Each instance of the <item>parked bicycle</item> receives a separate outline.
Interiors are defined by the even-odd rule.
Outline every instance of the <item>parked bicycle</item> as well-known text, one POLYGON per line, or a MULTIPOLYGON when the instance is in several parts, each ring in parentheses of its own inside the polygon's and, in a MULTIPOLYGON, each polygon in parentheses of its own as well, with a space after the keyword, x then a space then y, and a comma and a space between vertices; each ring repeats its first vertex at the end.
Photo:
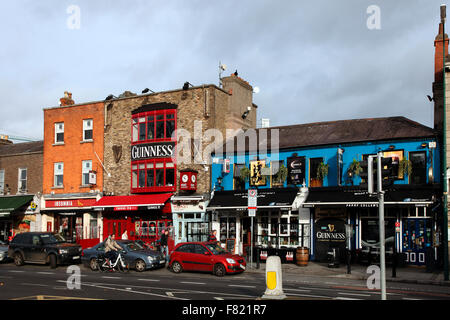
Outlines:
POLYGON ((106 258, 105 255, 99 255, 97 258, 97 263, 98 269, 102 272, 111 271, 128 272, 129 270, 129 266, 124 260, 120 252, 119 251, 117 257, 115 261, 111 261, 111 259, 106 258))

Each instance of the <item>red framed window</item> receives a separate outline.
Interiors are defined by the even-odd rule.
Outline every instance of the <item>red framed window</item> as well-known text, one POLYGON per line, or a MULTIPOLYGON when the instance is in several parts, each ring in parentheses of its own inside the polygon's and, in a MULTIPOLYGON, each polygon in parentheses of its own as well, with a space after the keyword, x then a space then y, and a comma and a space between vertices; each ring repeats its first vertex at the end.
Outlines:
MULTIPOLYGON (((176 165, 171 158, 155 158, 136 161, 132 161, 131 166, 131 193, 158 192, 169 192, 176 191, 176 165)), ((172 135, 177 126, 176 119, 176 109, 158 109, 154 110, 146 110, 132 115, 131 142, 132 145, 147 144, 162 142, 176 142, 176 136, 172 140, 172 135)))
POLYGON ((138 113, 132 116, 132 127, 131 132, 132 140, 132 144, 147 142, 166 141, 173 141, 177 139, 172 139, 172 135, 177 126, 176 121, 176 109, 167 109, 165 110, 156 110, 138 113))

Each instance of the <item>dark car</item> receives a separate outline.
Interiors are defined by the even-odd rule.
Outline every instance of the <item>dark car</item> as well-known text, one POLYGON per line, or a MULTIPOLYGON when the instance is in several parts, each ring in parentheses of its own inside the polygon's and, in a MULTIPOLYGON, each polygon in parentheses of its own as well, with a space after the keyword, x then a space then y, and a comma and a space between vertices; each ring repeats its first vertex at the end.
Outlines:
MULTIPOLYGON (((165 259, 162 253, 153 250, 145 249, 138 241, 126 240, 120 240, 116 242, 124 249, 120 252, 125 263, 129 265, 130 268, 133 268, 140 272, 149 269, 159 268, 165 266, 165 259)), ((97 262, 97 256, 104 254, 104 242, 102 242, 93 247, 89 248, 83 250, 81 260, 84 266, 89 267, 94 271, 98 269, 97 262)))
POLYGON ((246 270, 246 261, 241 255, 234 255, 224 249, 215 242, 190 242, 188 243, 181 243, 176 246, 170 257, 169 267, 173 272, 178 273, 184 270, 189 271, 198 271, 211 272, 218 276, 223 276, 228 273, 240 273, 246 270))
POLYGON ((13 258, 14 262, 18 267, 26 263, 31 263, 50 264, 51 268, 56 268, 56 265, 80 263, 82 248, 76 244, 69 243, 60 235, 56 233, 46 232, 27 232, 25 233, 17 234, 12 240, 9 245, 8 256, 13 258))

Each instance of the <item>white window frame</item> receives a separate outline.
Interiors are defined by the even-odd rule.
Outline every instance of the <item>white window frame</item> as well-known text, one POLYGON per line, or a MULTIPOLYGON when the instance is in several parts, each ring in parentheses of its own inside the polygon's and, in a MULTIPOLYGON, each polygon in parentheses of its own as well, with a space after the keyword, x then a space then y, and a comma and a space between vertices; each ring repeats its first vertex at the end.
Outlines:
POLYGON ((55 123, 55 133, 54 140, 55 144, 63 144, 64 142, 64 122, 59 122, 55 123), (63 134, 63 138, 62 141, 58 141, 57 137, 61 132, 63 134), (62 125, 62 128, 59 127, 62 125))
POLYGON ((84 119, 83 122, 83 141, 93 141, 93 119, 84 119), (86 136, 86 131, 88 131, 91 130, 92 132, 92 138, 87 139, 86 136), (90 126, 89 124, 90 122, 90 126))
POLYGON ((5 188, 4 190, 5 186, 4 182, 5 178, 5 171, 4 169, 0 169, 0 194, 4 194, 5 188))
POLYGON ((82 185, 85 186, 89 185, 89 173, 92 169, 92 160, 83 160, 82 163, 82 185))
POLYGON ((58 163, 54 163, 54 187, 63 187, 64 183, 64 163, 62 162, 56 162, 58 163), (61 185, 57 185, 57 176, 61 176, 63 177, 61 185), (61 165, 61 169, 57 169, 58 164, 59 165, 61 165))
POLYGON ((18 193, 23 193, 27 192, 27 168, 18 168, 18 193), (25 172, 25 179, 22 179, 22 172, 25 172))

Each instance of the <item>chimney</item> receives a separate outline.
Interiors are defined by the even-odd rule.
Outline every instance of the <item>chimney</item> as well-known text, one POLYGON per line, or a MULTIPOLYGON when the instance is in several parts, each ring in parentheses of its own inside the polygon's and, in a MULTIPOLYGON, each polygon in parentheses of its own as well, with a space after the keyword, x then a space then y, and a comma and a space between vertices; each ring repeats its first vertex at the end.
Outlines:
POLYGON ((441 21, 439 25, 438 35, 436 36, 434 41, 435 51, 435 74, 434 81, 432 85, 434 104, 434 127, 438 132, 442 134, 443 126, 443 84, 443 74, 444 70, 443 51, 445 47, 445 58, 448 62, 448 49, 449 41, 447 33, 444 36, 444 26, 441 21))
MULTIPOLYGON (((435 50, 435 82, 443 81, 443 47, 444 43, 443 38, 443 25, 441 22, 439 25, 439 30, 434 42, 435 50)), ((448 51, 448 47, 449 41, 448 36, 449 35, 445 34, 445 56, 447 59, 448 51)))
POLYGON ((256 128, 256 106, 253 102, 253 87, 246 81, 240 77, 239 77, 237 71, 236 72, 227 77, 222 77, 223 90, 229 93, 229 102, 226 127, 234 130, 239 129, 245 130, 251 128, 256 128))
POLYGON ((0 145, 8 145, 13 143, 10 139, 9 141, 9 136, 5 135, 0 135, 0 145))
POLYGON ((74 100, 72 98, 72 93, 67 91, 64 92, 64 97, 62 98, 60 98, 60 106, 66 106, 75 104, 74 100))

